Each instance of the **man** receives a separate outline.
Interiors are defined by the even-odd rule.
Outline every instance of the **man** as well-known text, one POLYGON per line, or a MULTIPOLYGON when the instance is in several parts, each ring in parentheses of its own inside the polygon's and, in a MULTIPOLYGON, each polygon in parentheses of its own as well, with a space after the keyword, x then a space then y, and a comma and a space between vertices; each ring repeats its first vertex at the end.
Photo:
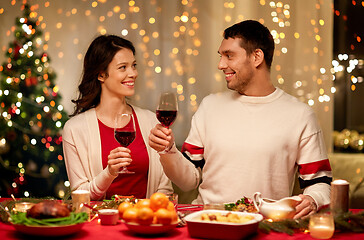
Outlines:
POLYGON ((245 196, 252 197, 255 192, 261 192, 264 198, 279 199, 292 195, 295 174, 298 170, 300 185, 305 191, 299 195, 302 200, 296 208, 295 219, 314 213, 320 208, 329 204, 330 198, 331 167, 327 155, 322 133, 312 109, 273 85, 269 75, 274 51, 274 41, 268 29, 257 21, 249 20, 235 24, 224 31, 224 38, 218 51, 221 56, 218 68, 224 72, 227 86, 231 91, 210 95, 204 98, 192 119, 190 132, 182 148, 182 153, 176 149, 172 131, 159 124, 152 129, 149 138, 149 145, 157 151, 162 151, 168 146, 173 153, 159 155, 166 175, 178 186, 185 191, 198 187, 199 193, 196 203, 214 203, 233 202, 245 196))

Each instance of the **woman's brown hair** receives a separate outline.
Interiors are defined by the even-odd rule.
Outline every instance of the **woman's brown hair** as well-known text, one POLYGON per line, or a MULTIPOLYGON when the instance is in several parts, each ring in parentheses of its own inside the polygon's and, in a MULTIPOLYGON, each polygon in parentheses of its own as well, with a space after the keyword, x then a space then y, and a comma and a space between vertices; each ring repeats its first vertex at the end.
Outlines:
POLYGON ((100 102, 101 90, 101 83, 98 79, 99 75, 103 73, 107 75, 107 70, 110 63, 118 51, 123 48, 130 49, 135 56, 135 49, 133 45, 130 41, 120 37, 113 35, 102 35, 95 38, 90 45, 84 57, 83 70, 81 81, 78 87, 79 92, 78 99, 71 101, 76 104, 74 112, 71 116, 74 116, 78 114, 86 111, 92 108, 97 106, 100 102))

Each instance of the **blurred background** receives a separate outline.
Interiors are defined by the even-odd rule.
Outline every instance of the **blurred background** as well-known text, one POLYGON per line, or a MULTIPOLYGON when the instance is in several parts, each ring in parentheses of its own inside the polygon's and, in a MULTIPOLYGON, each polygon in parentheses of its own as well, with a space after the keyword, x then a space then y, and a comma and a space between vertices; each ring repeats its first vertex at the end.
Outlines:
POLYGON ((350 166, 350 170, 337 168, 349 153, 350 159, 354 156, 364 161, 363 150, 364 115, 362 104, 364 100, 363 65, 363 25, 364 1, 314 0, 301 1, 255 0, 126 0, 119 1, 103 0, 9 0, 0 2, 0 80, 1 84, 0 97, 0 196, 5 197, 11 194, 21 197, 37 197, 50 196, 61 198, 67 194, 69 185, 65 171, 62 151, 61 136, 63 124, 74 109, 71 100, 77 96, 77 87, 81 75, 83 58, 88 46, 95 37, 101 34, 115 34, 131 40, 135 44, 139 75, 136 84, 136 94, 130 101, 138 106, 155 111, 159 94, 164 91, 174 91, 178 95, 179 105, 178 117, 173 126, 177 145, 181 146, 189 131, 191 118, 203 98, 208 94, 226 90, 226 85, 223 74, 217 69, 219 58, 217 51, 222 39, 223 30, 237 22, 249 19, 258 20, 269 28, 275 40, 276 46, 271 75, 274 84, 311 106, 315 111, 323 129, 327 148, 334 163, 334 177, 350 178, 352 191, 361 187, 361 162, 350 166))

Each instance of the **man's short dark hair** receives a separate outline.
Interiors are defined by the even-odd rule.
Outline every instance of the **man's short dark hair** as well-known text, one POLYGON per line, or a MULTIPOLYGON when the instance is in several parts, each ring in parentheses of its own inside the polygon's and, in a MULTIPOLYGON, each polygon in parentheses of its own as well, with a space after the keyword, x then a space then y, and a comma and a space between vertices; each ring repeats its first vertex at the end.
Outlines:
POLYGON ((245 49, 248 55, 252 53, 257 49, 261 49, 263 51, 264 55, 265 62, 269 70, 271 67, 275 47, 274 44, 274 40, 268 28, 263 25, 257 21, 253 20, 247 20, 235 24, 225 29, 224 34, 224 39, 233 38, 241 38, 241 47, 245 49))

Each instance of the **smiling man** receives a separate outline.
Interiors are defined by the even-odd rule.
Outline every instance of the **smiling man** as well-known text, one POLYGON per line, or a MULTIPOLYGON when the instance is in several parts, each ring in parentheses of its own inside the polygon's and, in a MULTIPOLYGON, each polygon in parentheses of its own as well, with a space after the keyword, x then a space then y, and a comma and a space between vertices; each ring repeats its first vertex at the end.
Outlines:
POLYGON ((173 150, 168 154, 162 154, 160 159, 167 176, 183 190, 187 191, 198 187, 199 194, 194 203, 215 203, 234 202, 244 196, 252 197, 255 192, 261 192, 264 198, 279 199, 291 196, 297 170, 301 188, 305 190, 299 196, 302 200, 296 208, 296 219, 313 213, 330 202, 330 183, 332 179, 331 169, 323 139, 323 135, 313 111, 310 107, 273 85, 270 76, 270 71, 274 50, 274 41, 268 29, 257 21, 249 20, 232 25, 224 31, 224 37, 218 51, 221 57, 217 67, 224 72, 227 86, 231 91, 210 95, 204 98, 192 119, 190 132, 180 152, 175 148, 173 132, 159 124, 152 129, 149 139, 150 146, 160 152, 167 146, 173 150))

